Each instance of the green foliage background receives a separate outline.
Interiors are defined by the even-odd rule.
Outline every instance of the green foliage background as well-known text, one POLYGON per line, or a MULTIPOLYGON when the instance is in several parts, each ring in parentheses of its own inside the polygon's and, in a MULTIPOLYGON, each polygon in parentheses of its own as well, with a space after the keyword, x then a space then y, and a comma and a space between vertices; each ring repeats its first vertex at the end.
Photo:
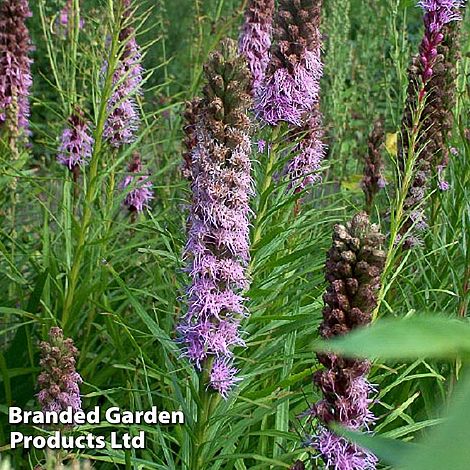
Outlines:
MULTIPOLYGON (((112 29, 110 2, 84 1, 82 8, 86 24, 79 41, 76 63, 70 63, 70 42, 54 33, 54 17, 64 2, 39 0, 31 3, 35 15, 28 23, 36 49, 33 54, 32 147, 13 162, 8 153, 1 155, 0 192, 0 448, 16 469, 28 469, 47 460, 42 451, 9 451, 8 405, 37 409, 38 344, 51 326, 59 323, 81 351, 78 368, 85 381, 82 388, 84 407, 113 405, 136 411, 156 405, 161 409, 183 409, 188 423, 174 427, 145 427, 148 447, 143 451, 93 451, 75 457, 92 460, 96 468, 199 470, 187 466, 194 451, 194 432, 198 406, 198 378, 174 342, 176 321, 185 308, 184 293, 188 278, 181 268, 189 185, 180 177, 183 102, 200 92, 203 63, 222 37, 237 37, 244 4, 235 0, 147 0, 139 2, 135 20, 140 29, 139 43, 145 47, 146 91, 139 101, 145 117, 136 143, 116 155, 100 154, 96 199, 91 204, 91 218, 73 302, 65 324, 63 312, 68 279, 77 250, 85 188, 73 202, 73 184, 67 172, 54 161, 59 137, 70 108, 71 69, 76 69, 78 97, 92 119, 96 119, 101 97, 100 71, 107 49, 105 38, 112 29), (156 196, 151 210, 132 224, 122 206, 124 195, 113 187, 123 176, 128 157, 137 148, 151 171, 156 196)), ((282 171, 286 147, 279 146, 275 162, 253 151, 257 194, 251 206, 260 217, 254 218, 249 310, 251 314, 245 325, 247 348, 235 352, 243 381, 227 401, 218 401, 209 417, 200 449, 201 468, 213 470, 281 469, 308 458, 310 451, 299 444, 311 430, 298 416, 319 398, 310 378, 318 366, 314 353, 324 290, 323 268, 333 225, 347 220, 365 204, 359 184, 369 131, 378 115, 384 115, 390 143, 399 129, 406 90, 406 69, 422 33, 420 11, 410 2, 395 0, 325 0, 323 29, 325 37, 325 74, 321 96, 329 149, 323 183, 304 195, 300 214, 292 216, 298 196, 287 196, 284 184, 271 176, 282 171)), ((439 210, 423 246, 398 260, 384 278, 384 293, 378 317, 399 318, 436 312, 448 317, 467 317, 470 255, 468 242, 470 142, 463 137, 470 124, 469 106, 470 33, 468 14, 463 26, 455 126, 452 144, 459 152, 449 165, 450 192, 432 195, 439 210)), ((466 358, 453 356, 437 362, 422 352, 391 362, 375 361, 371 380, 379 389, 374 411, 378 418, 376 432, 385 438, 414 442, 440 423, 439 408, 452 392, 466 358)), ((393 203, 394 170, 392 145, 388 147, 387 177, 389 184, 376 204, 372 218, 388 231, 386 215, 393 203)), ((110 432, 109 424, 93 431, 110 432)), ((268 129, 257 134, 270 140, 268 129)), ((136 425, 122 431, 138 432, 136 425)), ((86 172, 81 178, 89 186, 86 172)))

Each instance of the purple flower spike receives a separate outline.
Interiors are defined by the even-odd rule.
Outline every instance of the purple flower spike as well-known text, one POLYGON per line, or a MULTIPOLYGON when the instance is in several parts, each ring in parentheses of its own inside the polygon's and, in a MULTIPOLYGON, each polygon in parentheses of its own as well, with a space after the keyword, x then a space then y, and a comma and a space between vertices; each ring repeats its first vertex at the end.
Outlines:
POLYGON ((442 31, 445 25, 453 21, 461 20, 461 16, 459 9, 463 6, 464 2, 459 0, 422 0, 417 3, 425 12, 424 19, 425 31, 425 35, 420 47, 420 58, 422 66, 422 77, 423 83, 428 82, 433 75, 433 68, 435 64, 438 53, 437 49, 444 39, 444 35, 442 31))
MULTIPOLYGON (((118 148, 126 144, 132 143, 135 139, 135 134, 140 124, 140 118, 135 99, 135 95, 142 93, 141 87, 143 79, 143 69, 141 63, 142 58, 140 50, 135 37, 135 29, 129 26, 125 26, 121 31, 119 39, 123 49, 116 69, 113 78, 113 82, 114 90, 108 104, 108 116, 104 130, 104 137, 110 144, 113 148, 118 148)), ((125 7, 123 18, 124 23, 128 22, 131 11, 130 6, 130 2, 123 2, 125 7)))
POLYGON ((406 249, 418 246, 422 243, 421 233, 414 233, 422 227, 418 224, 414 224, 417 212, 422 212, 421 220, 425 217, 427 193, 435 176, 437 176, 437 187, 443 192, 450 187, 443 177, 443 171, 450 159, 449 143, 454 121, 453 111, 455 107, 456 93, 457 62, 459 57, 459 40, 461 13, 460 8, 464 6, 464 2, 456 0, 421 0, 418 5, 424 10, 424 35, 419 48, 419 53, 414 56, 408 73, 409 77, 408 94, 399 141, 398 157, 402 178, 406 168, 406 160, 411 153, 417 156, 414 171, 414 177, 404 203, 406 218, 400 231, 403 241, 402 246, 406 249), (419 107, 422 107, 419 123, 413 122, 419 107), (414 129, 420 129, 416 137, 412 142, 410 137, 414 129))
POLYGON ((253 77, 252 84, 252 89, 255 95, 258 89, 264 79, 265 72, 269 62, 269 51, 271 46, 272 26, 274 7, 274 0, 249 0, 245 14, 245 19, 242 27, 238 45, 240 53, 244 54, 247 59, 249 67, 253 77))
POLYGON ((82 110, 77 107, 71 116, 68 121, 68 125, 64 130, 61 137, 61 141, 57 157, 57 161, 68 168, 72 171, 77 167, 88 164, 91 157, 94 140, 89 131, 89 125, 85 119, 82 110))
POLYGON ((275 26, 274 34, 275 46, 271 52, 271 59, 266 74, 265 82, 257 94, 255 108, 258 116, 267 123, 273 126, 284 120, 294 126, 302 126, 317 103, 320 86, 319 82, 323 73, 323 65, 320 58, 321 42, 321 35, 319 30, 321 7, 321 1, 315 2, 300 2, 296 0, 281 0, 275 26))
POLYGON ((132 212, 143 212, 145 208, 149 208, 148 203, 153 197, 152 184, 150 181, 148 176, 142 174, 142 163, 139 154, 135 153, 132 161, 129 166, 129 173, 120 184, 120 189, 124 189, 130 186, 134 188, 127 194, 123 204, 132 212))
POLYGON ((188 309, 177 327, 185 356, 200 370, 211 365, 209 386, 226 398, 231 389, 239 379, 235 378, 237 371, 232 364, 233 348, 245 345, 240 332, 240 322, 247 314, 243 293, 249 286, 246 270, 249 259, 249 201, 252 194, 251 165, 250 157, 251 143, 249 135, 250 123, 247 112, 251 107, 251 77, 243 56, 239 54, 235 43, 228 39, 221 43, 220 51, 213 53, 205 67, 206 84, 202 100, 197 102, 197 112, 194 116, 186 147, 191 157, 186 169, 190 170, 192 201, 188 224, 188 240, 185 251, 189 264, 187 270, 191 278, 191 283, 188 289, 188 309))
POLYGON ((279 11, 276 18, 274 34, 275 45, 271 51, 271 58, 263 85, 257 90, 255 109, 257 116, 268 124, 274 126, 286 121, 291 127, 290 139, 294 140, 300 137, 300 141, 292 150, 296 156, 286 165, 285 172, 290 178, 290 188, 298 192, 322 179, 319 172, 326 148, 323 143, 322 116, 319 104, 320 80, 323 74, 323 65, 321 59, 321 50, 322 42, 320 28, 322 1, 306 2, 295 0, 280 0, 279 11))
POLYGON ((81 402, 79 386, 83 381, 80 375, 76 372, 75 367, 76 359, 78 352, 71 339, 64 339, 62 330, 57 327, 52 327, 49 333, 49 342, 41 342, 40 346, 41 352, 40 366, 42 367, 42 371, 38 378, 38 384, 41 389, 37 396, 43 412, 50 411, 60 412, 66 409, 71 406, 74 412, 81 410, 81 402))
POLYGON ((7 123, 13 134, 18 134, 21 128, 26 135, 30 135, 29 126, 29 117, 30 113, 29 98, 30 88, 32 84, 30 69, 32 60, 27 56, 32 49, 28 30, 25 24, 26 19, 32 16, 27 0, 3 0, 0 7, 0 127, 7 123))
MULTIPOLYGON (((380 277, 384 267, 386 255, 381 248, 384 238, 375 225, 371 225, 365 211, 355 215, 351 222, 345 225, 335 225, 332 246, 328 253, 326 265, 326 280, 330 283, 324 296, 323 320, 318 331, 323 339, 329 339, 346 334, 355 328, 364 326, 370 323, 373 311, 377 304, 377 292, 380 287, 380 277)), ((354 430, 368 430, 375 419, 369 407, 373 401, 370 397, 375 391, 366 378, 370 368, 368 360, 344 358, 332 353, 317 354, 318 361, 325 367, 314 374, 314 382, 320 389, 324 398, 315 404, 303 415, 312 420, 315 416, 321 423, 313 437, 308 439, 308 445, 317 450, 327 469, 342 470, 372 470, 376 468, 377 458, 373 455, 329 430, 328 425, 333 422, 354 430)))

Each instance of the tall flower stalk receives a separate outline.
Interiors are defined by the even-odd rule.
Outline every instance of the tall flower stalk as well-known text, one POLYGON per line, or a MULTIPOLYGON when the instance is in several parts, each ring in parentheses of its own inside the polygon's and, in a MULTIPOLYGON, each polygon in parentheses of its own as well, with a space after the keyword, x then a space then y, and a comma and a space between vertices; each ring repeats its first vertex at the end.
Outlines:
POLYGON ((130 24, 131 20, 132 8, 130 0, 122 0, 122 28, 119 35, 120 48, 121 48, 119 60, 113 76, 113 84, 114 88, 108 104, 108 115, 104 131, 104 137, 115 149, 135 141, 135 135, 140 123, 140 117, 135 98, 141 91, 143 69, 141 63, 142 57, 139 45, 137 43, 135 30, 130 24))
POLYGON ((188 271, 191 277, 191 284, 188 291, 189 307, 178 328, 185 348, 185 354, 198 369, 208 369, 208 385, 226 398, 233 385, 237 382, 236 369, 232 364, 233 346, 244 346, 240 333, 240 322, 247 314, 242 293, 248 286, 246 269, 249 258, 249 202, 252 191, 249 130, 250 122, 247 113, 251 103, 249 92, 250 76, 244 58, 239 55, 234 41, 226 40, 221 43, 220 50, 212 54, 205 68, 206 83, 200 104, 196 129, 197 143, 192 153, 191 170, 192 202, 188 225, 189 232, 186 253, 189 263, 188 271))
POLYGON ((449 159, 447 141, 453 126, 453 108, 455 101, 455 82, 456 74, 455 67, 457 48, 458 29, 453 22, 461 19, 460 10, 464 3, 458 0, 422 0, 418 4, 424 11, 424 36, 419 48, 419 53, 414 57, 409 70, 409 78, 408 97, 402 124, 402 130, 399 148, 399 163, 402 174, 405 170, 405 161, 410 153, 416 155, 413 180, 406 197, 405 206, 407 217, 401 229, 401 236, 406 235, 403 246, 410 248, 418 244, 420 240, 416 233, 427 229, 427 222, 424 210, 424 203, 433 175, 439 178, 439 189, 446 190, 448 186, 441 177, 449 159), (420 108, 419 135, 412 147, 410 140, 413 130, 413 118, 420 108))
POLYGON ((66 410, 70 406, 74 412, 81 410, 81 402, 79 386, 83 381, 80 375, 76 371, 75 367, 78 351, 71 338, 64 339, 63 331, 57 327, 52 327, 49 333, 49 341, 44 341, 40 343, 41 357, 40 364, 42 371, 38 378, 38 384, 41 389, 37 396, 40 404, 44 412, 51 411, 58 412, 66 410))
MULTIPOLYGON (((373 311, 377 304, 377 294, 386 256, 382 248, 384 237, 375 225, 371 224, 366 213, 362 212, 354 216, 351 222, 345 225, 336 225, 333 234, 333 243, 326 260, 326 279, 329 285, 324 296, 323 320, 319 329, 320 336, 327 339, 346 334, 358 327, 363 327, 371 322, 373 311)), ((323 399, 316 403, 307 414, 318 419, 321 423, 311 441, 313 448, 317 450, 327 469, 342 470, 375 470, 377 460, 375 456, 331 431, 328 426, 332 421, 354 430, 368 429, 375 419, 369 407, 372 402, 371 395, 373 388, 366 379, 371 365, 367 360, 344 358, 332 353, 324 353, 316 355, 324 368, 314 375, 314 381, 323 394, 323 399)))
POLYGON ((321 36, 319 30, 319 24, 322 0, 281 0, 274 26, 274 42, 264 84, 256 100, 256 109, 258 116, 272 126, 284 121, 294 126, 302 126, 318 101, 319 81, 322 75, 323 67, 320 57, 321 36))
POLYGON ((0 132, 5 125, 11 136, 16 137, 22 132, 29 136, 29 117, 30 111, 29 96, 32 79, 30 69, 32 61, 29 56, 32 47, 28 30, 26 26, 26 19, 32 16, 27 0, 3 0, 0 6, 0 132))
POLYGON ((243 293, 249 285, 246 272, 249 259, 249 203, 252 190, 250 151, 250 120, 247 112, 251 108, 250 85, 251 78, 245 59, 238 52, 236 43, 228 39, 221 42, 220 49, 211 55, 204 69, 206 83, 198 109, 196 129, 196 145, 192 151, 191 166, 191 181, 192 199, 188 225, 188 240, 185 251, 191 283, 188 289, 188 310, 181 319, 178 328, 184 353, 199 372, 199 390, 198 411, 194 433, 190 468, 194 470, 205 468, 203 446, 210 411, 219 397, 226 398, 239 379, 233 360, 233 347, 244 345, 240 330, 240 322, 247 314, 243 293))
POLYGON ((245 12, 244 22, 241 29, 238 46, 241 53, 245 55, 252 75, 252 88, 253 94, 256 94, 258 89, 263 82, 269 61, 269 53, 272 41, 273 17, 275 7, 274 0, 249 0, 245 12))
POLYGON ((322 40, 320 30, 322 0, 281 0, 274 28, 274 41, 264 83, 257 92, 255 109, 257 116, 272 127, 286 121, 291 130, 290 139, 300 141, 292 151, 295 155, 287 165, 285 170, 291 181, 291 187, 300 190, 319 180, 318 172, 324 156, 322 121, 319 103, 320 82, 323 72, 321 57, 322 40))
MULTIPOLYGON (((99 165, 104 149, 104 132, 107 116, 108 104, 113 91, 113 83, 114 73, 118 66, 119 48, 120 44, 119 37, 122 29, 121 21, 111 24, 111 38, 108 50, 107 66, 104 72, 103 87, 101 91, 100 99, 94 132, 94 144, 89 166, 88 177, 89 184, 87 185, 82 216, 80 222, 72 264, 67 277, 68 281, 66 287, 63 306, 62 321, 63 326, 66 331, 69 325, 70 316, 74 306, 75 298, 87 240, 92 219, 94 203, 97 199, 97 193, 100 187, 100 181, 98 177, 99 165)), ((114 16, 121 11, 119 7, 110 6, 110 15, 114 16)))

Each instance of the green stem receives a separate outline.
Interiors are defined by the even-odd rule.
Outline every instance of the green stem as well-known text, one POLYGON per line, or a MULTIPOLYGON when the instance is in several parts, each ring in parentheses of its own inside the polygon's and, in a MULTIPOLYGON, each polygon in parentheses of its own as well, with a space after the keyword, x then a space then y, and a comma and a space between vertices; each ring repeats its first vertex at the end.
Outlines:
POLYGON ((261 186, 260 195, 260 204, 258 208, 255 223, 255 227, 253 235, 252 245, 254 248, 260 240, 262 235, 263 220, 266 214, 268 207, 268 198, 266 193, 272 183, 273 173, 273 168, 276 160, 277 140, 279 132, 279 126, 274 129, 272 136, 272 142, 273 140, 272 148, 268 150, 268 156, 261 186))
POLYGON ((403 177, 398 179, 395 209, 391 211, 391 218, 389 248, 387 251, 387 256, 383 273, 383 277, 378 297, 378 303, 373 313, 372 322, 376 319, 382 302, 388 290, 390 289, 392 282, 386 283, 385 280, 393 270, 395 278, 396 276, 396 261, 401 259, 397 254, 399 249, 396 245, 397 238, 405 220, 405 202, 414 177, 416 159, 417 159, 420 150, 416 148, 420 132, 420 126, 422 113, 425 105, 425 101, 418 99, 417 106, 417 110, 413 116, 412 127, 409 140, 408 152, 403 172, 403 177))
POLYGON ((194 431, 194 435, 192 444, 191 463, 190 470, 202 470, 204 467, 204 458, 203 447, 206 439, 205 435, 209 418, 211 396, 210 392, 205 388, 210 379, 210 370, 212 361, 208 361, 201 374, 199 374, 199 388, 198 392, 199 400, 197 414, 197 419, 194 431))
POLYGON ((76 104, 77 100, 76 81, 77 55, 78 57, 78 47, 80 28, 80 5, 79 0, 73 0, 72 11, 71 17, 72 23, 70 33, 71 39, 70 70, 70 97, 71 103, 76 104))
POLYGON ((221 399, 220 394, 207 390, 207 386, 210 381, 210 372, 214 358, 210 357, 203 365, 203 371, 199 374, 199 378, 197 420, 195 424, 192 445, 191 460, 189 470, 203 470, 208 468, 208 463, 205 457, 204 447, 207 441, 207 437, 209 426, 209 420, 221 399))
POLYGON ((60 81, 59 77, 59 73, 56 60, 56 56, 54 55, 52 46, 53 42, 50 35, 48 22, 47 21, 47 17, 45 13, 45 0, 40 0, 39 5, 39 12, 42 29, 44 36, 50 65, 52 73, 54 77, 55 86, 56 86, 61 100, 64 107, 66 106, 65 97, 65 93, 62 87, 61 79, 60 81))
POLYGON ((111 229, 112 221, 112 214, 114 206, 115 175, 115 163, 117 156, 117 151, 115 148, 111 153, 110 157, 111 157, 108 163, 109 171, 109 178, 106 193, 106 201, 105 224, 105 228, 104 235, 107 240, 111 229))
POLYGON ((87 239, 88 231, 92 218, 92 210, 98 187, 99 178, 98 177, 99 159, 103 146, 103 134, 107 113, 107 106, 113 85, 113 76, 116 65, 118 53, 120 24, 114 22, 111 49, 108 58, 108 65, 104 87, 99 108, 97 123, 94 135, 95 142, 90 164, 89 177, 89 184, 86 192, 84 204, 84 209, 78 236, 77 246, 71 270, 68 277, 68 282, 64 302, 62 318, 62 326, 65 329, 70 317, 70 312, 73 304, 87 239))

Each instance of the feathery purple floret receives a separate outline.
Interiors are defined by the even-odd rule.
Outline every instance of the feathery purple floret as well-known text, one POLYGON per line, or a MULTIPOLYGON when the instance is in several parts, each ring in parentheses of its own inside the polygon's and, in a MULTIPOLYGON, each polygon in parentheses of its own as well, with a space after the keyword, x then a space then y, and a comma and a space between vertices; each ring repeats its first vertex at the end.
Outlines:
POLYGON ((258 153, 264 153, 267 144, 265 140, 263 139, 259 139, 257 143, 257 149, 258 153))
POLYGON ((68 126, 64 129, 61 137, 61 141, 57 157, 57 161, 68 168, 72 171, 76 167, 88 164, 92 154, 94 139, 90 133, 89 124, 85 119, 81 110, 77 107, 68 120, 68 126))
POLYGON ((149 201, 153 198, 152 184, 147 175, 142 175, 143 167, 142 169, 142 164, 139 154, 135 153, 132 161, 129 165, 129 174, 123 180, 120 185, 120 189, 124 189, 130 186, 132 189, 128 192, 124 201, 124 205, 132 212, 143 212, 144 208, 148 208, 149 201))
POLYGON ((466 2, 462 0, 420 0, 417 5, 425 11, 425 16, 424 21, 426 29, 433 33, 439 32, 443 27, 446 24, 453 21, 462 19, 459 10, 459 9, 463 7, 466 2))
POLYGON ((378 462, 377 457, 373 454, 342 437, 336 434, 324 427, 320 427, 315 446, 321 454, 327 470, 375 470, 378 462))
POLYGON ((72 1, 74 0, 67 0, 66 4, 64 6, 60 11, 58 19, 59 24, 64 28, 68 28, 69 24, 69 19, 70 13, 72 9, 72 1))
POLYGON ((260 85, 262 84, 269 61, 269 52, 272 40, 272 25, 274 9, 274 0, 250 0, 246 9, 244 22, 240 34, 238 46, 240 52, 246 57, 252 76, 252 90, 255 95, 260 85))
POLYGON ((450 188, 450 183, 444 179, 443 174, 445 171, 446 167, 448 163, 449 162, 445 161, 440 165, 439 165, 437 169, 438 179, 438 189, 441 191, 448 191, 450 188))
MULTIPOLYGON (((104 133, 104 138, 109 141, 111 146, 118 148, 126 144, 132 143, 135 139, 135 134, 140 124, 140 117, 135 99, 135 95, 142 93, 141 87, 143 79, 143 69, 141 63, 142 58, 140 49, 136 40, 134 28, 127 26, 122 29, 119 38, 120 43, 123 49, 115 71, 113 77, 113 92, 108 104, 108 116, 105 124, 104 133)), ((123 21, 129 21, 130 7, 128 6, 124 9, 123 21)))
POLYGON ((239 370, 232 366, 232 362, 231 359, 223 358, 216 358, 212 366, 210 377, 211 386, 225 399, 228 397, 228 394, 235 384, 242 379, 235 377, 239 370))
POLYGON ((0 7, 0 127, 7 121, 12 131, 16 133, 21 129, 29 136, 29 117, 30 113, 29 94, 32 83, 30 68, 32 60, 27 56, 32 49, 28 30, 25 24, 25 19, 32 16, 27 0, 4 0, 0 7))
POLYGON ((188 223, 188 241, 184 252, 189 262, 188 271, 191 278, 191 284, 188 290, 188 311, 181 319, 178 328, 184 348, 184 353, 199 370, 209 366, 210 386, 226 398, 230 390, 238 380, 233 362, 233 347, 245 345, 240 334, 240 322, 247 314, 243 292, 249 286, 246 270, 249 259, 249 201, 252 191, 250 152, 251 146, 249 135, 250 123, 247 113, 251 106, 250 91, 251 78, 244 59, 238 52, 235 42, 224 40, 219 51, 212 54, 205 68, 206 85, 203 93, 204 97, 198 104, 197 123, 194 130, 195 145, 191 153, 190 171, 191 175, 192 203, 188 223))
POLYGON ((305 114, 310 113, 317 102, 320 88, 319 83, 322 73, 322 64, 318 56, 310 51, 304 51, 303 58, 290 72, 287 68, 276 69, 271 76, 267 76, 265 83, 259 92, 256 104, 257 115, 267 123, 274 126, 283 120, 295 126, 301 126, 304 122, 305 114))
POLYGON ((57 327, 52 327, 49 333, 49 342, 44 341, 40 343, 41 357, 40 364, 42 371, 38 378, 38 384, 41 389, 37 396, 43 412, 50 411, 59 412, 71 407, 74 412, 81 410, 81 402, 79 386, 83 381, 80 375, 76 372, 75 368, 76 358, 78 354, 78 349, 74 346, 72 338, 64 339, 62 330, 57 327))

